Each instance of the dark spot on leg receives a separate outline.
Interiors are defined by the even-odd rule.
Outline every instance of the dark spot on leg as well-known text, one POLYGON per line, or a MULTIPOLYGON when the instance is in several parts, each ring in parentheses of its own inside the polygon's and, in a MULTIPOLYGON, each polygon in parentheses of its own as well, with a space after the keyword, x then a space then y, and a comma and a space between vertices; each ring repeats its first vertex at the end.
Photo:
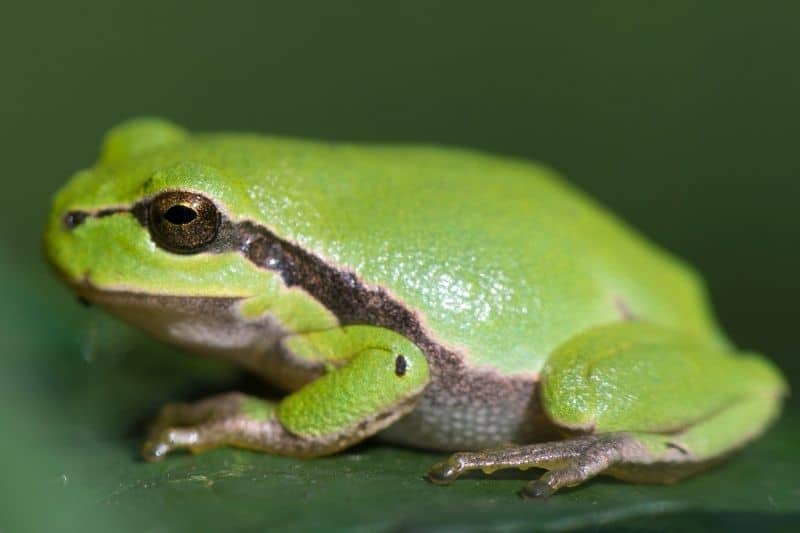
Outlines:
POLYGON ((404 376, 407 370, 407 361, 405 357, 401 354, 396 357, 395 364, 395 374, 399 377, 404 376))

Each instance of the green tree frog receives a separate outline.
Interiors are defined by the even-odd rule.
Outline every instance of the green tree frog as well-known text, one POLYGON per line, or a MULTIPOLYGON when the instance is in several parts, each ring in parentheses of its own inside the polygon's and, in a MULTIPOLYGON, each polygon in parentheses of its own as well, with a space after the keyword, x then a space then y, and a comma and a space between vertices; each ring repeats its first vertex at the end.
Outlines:
POLYGON ((738 352, 716 325, 698 275, 539 164, 462 150, 426 146, 337 144, 237 133, 193 134, 166 120, 139 117, 108 131, 96 165, 76 173, 56 196, 44 238, 48 259, 63 280, 81 297, 164 341, 194 353, 225 358, 287 392, 277 403, 236 392, 163 407, 143 448, 145 458, 156 461, 177 450, 198 452, 227 445, 299 458, 332 454, 372 436, 403 445, 456 453, 429 471, 429 480, 446 485, 467 471, 540 468, 547 471, 523 488, 523 496, 542 497, 603 474, 634 482, 671 482, 701 469, 758 436, 778 414, 788 387, 779 371, 761 355, 738 352))

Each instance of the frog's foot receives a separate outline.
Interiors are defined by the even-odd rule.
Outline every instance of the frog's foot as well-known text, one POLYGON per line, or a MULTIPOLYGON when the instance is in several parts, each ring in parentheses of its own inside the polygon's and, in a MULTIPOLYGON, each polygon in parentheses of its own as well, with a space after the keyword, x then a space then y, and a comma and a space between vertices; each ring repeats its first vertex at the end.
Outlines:
POLYGON ((421 351, 409 343, 401 345, 402 351, 374 348, 360 350, 344 365, 327 373, 284 398, 278 404, 236 393, 213 397, 194 404, 173 404, 163 409, 143 449, 144 458, 151 461, 159 460, 172 451, 185 450, 196 453, 222 446, 232 446, 288 456, 312 457, 334 453, 381 431, 412 410, 429 379, 427 363, 421 351))
POLYGON ((148 438, 143 447, 143 456, 149 461, 159 460, 171 451, 183 448, 198 452, 215 446, 211 444, 223 436, 225 427, 230 431, 237 424, 236 418, 255 409, 266 409, 270 411, 274 410, 270 403, 236 392, 213 396, 194 403, 173 403, 163 406, 148 431, 148 438))
POLYGON ((447 460, 434 466, 428 474, 429 480, 440 485, 450 483, 466 472, 478 470, 488 473, 503 469, 543 468, 549 470, 522 490, 523 497, 547 497, 562 488, 576 486, 602 473, 627 481, 646 483, 671 483, 706 468, 745 443, 763 429, 764 425, 776 415, 779 404, 775 397, 764 395, 735 402, 718 413, 681 431, 668 433, 628 432, 597 433, 563 440, 483 452, 456 453, 447 460), (744 435, 734 439, 728 434, 734 428, 744 429, 744 435))
POLYGON ((622 462, 641 462, 644 451, 632 437, 624 433, 589 435, 571 439, 481 452, 466 452, 453 454, 449 459, 432 467, 427 476, 430 481, 437 484, 449 484, 466 472, 480 470, 487 474, 498 470, 514 468, 524 470, 531 468, 542 468, 550 470, 537 479, 528 484, 520 493, 525 497, 546 497, 563 487, 575 486, 595 476, 615 464, 622 462))
POLYGON ((145 459, 151 462, 161 460, 169 453, 180 450, 184 450, 197 453, 224 446, 233 446, 252 449, 278 452, 302 454, 303 441, 289 434, 273 416, 264 420, 254 419, 250 415, 241 413, 216 416, 197 424, 166 427, 157 432, 152 433, 149 439, 143 444, 142 453, 145 459))

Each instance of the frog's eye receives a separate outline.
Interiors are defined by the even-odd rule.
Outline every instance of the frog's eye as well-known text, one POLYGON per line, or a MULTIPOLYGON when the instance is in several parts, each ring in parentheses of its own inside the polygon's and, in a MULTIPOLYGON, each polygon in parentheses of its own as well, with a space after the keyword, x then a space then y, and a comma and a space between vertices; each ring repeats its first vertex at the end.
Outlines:
POLYGON ((148 226, 152 239, 161 247, 174 252, 187 254, 200 252, 216 238, 220 226, 221 216, 213 202, 204 196, 194 193, 183 191, 167 191, 157 196, 150 202, 148 214, 148 226))

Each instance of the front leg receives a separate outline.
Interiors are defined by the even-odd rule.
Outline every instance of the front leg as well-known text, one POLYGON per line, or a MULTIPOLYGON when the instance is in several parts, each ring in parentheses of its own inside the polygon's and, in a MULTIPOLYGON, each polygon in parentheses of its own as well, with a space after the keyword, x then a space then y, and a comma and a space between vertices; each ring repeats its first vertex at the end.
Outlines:
MULTIPOLYGON (((346 448, 384 429, 412 410, 429 380, 428 362, 418 348, 404 339, 393 338, 390 342, 375 342, 380 338, 371 333, 371 344, 385 346, 381 348, 367 348, 339 360, 340 368, 331 367, 329 372, 276 403, 235 393, 210 398, 194 404, 182 404, 166 407, 157 423, 155 432, 144 445, 143 454, 147 460, 157 460, 176 450, 199 452, 222 446, 232 446, 288 456, 310 457, 331 454, 346 448)), ((352 343, 353 335, 348 335, 348 342, 352 343)))

